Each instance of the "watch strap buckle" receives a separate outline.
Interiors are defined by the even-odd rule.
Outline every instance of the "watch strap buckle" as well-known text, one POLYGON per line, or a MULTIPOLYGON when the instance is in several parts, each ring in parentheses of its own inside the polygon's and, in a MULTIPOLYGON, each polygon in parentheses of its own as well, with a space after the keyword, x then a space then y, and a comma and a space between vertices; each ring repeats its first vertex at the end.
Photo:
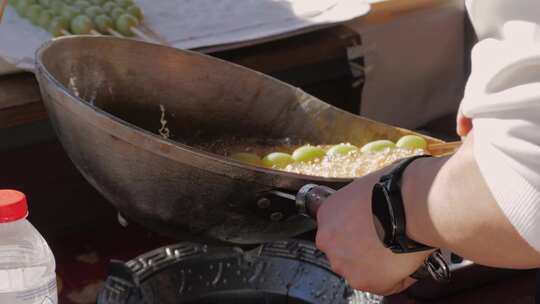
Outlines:
POLYGON ((447 263, 441 253, 440 250, 436 250, 429 256, 425 260, 423 266, 419 268, 416 272, 411 275, 411 277, 418 280, 427 278, 431 277, 435 281, 439 283, 448 283, 450 280, 450 271, 447 263))

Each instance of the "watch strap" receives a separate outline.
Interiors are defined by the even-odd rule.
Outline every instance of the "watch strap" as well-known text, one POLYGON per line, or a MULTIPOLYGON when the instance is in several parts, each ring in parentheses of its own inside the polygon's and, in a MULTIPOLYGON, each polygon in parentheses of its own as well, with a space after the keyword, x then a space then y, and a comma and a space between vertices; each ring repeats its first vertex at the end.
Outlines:
POLYGON ((391 171, 382 177, 380 181, 386 189, 389 195, 389 202, 388 202, 392 209, 393 217, 394 221, 393 225, 394 229, 393 234, 393 244, 389 248, 395 253, 406 253, 430 250, 432 247, 417 242, 407 237, 406 232, 406 218, 403 201, 401 187, 401 181, 403 173, 408 166, 417 159, 427 157, 432 157, 429 155, 418 155, 403 160, 391 171))

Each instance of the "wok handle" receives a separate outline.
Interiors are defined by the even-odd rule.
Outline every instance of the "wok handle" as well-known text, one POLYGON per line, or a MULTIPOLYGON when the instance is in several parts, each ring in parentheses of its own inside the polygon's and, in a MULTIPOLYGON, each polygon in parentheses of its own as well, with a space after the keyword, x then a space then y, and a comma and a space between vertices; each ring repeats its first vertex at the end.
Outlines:
POLYGON ((333 189, 326 186, 317 185, 313 184, 307 184, 300 189, 296 197, 296 205, 300 213, 316 219, 318 211, 320 207, 329 196, 333 195, 337 191, 333 189))

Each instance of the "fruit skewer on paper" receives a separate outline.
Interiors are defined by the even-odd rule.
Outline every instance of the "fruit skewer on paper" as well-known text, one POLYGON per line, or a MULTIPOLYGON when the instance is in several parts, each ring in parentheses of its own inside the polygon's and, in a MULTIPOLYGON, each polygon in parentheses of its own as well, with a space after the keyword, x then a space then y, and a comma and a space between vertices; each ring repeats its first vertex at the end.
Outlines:
POLYGON ((144 17, 141 9, 130 0, 105 1, 99 0, 86 1, 82 0, 73 1, 71 0, 10 0, 10 3, 21 17, 26 18, 31 21, 34 25, 39 26, 47 30, 54 36, 60 36, 74 34, 114 35, 120 37, 131 37, 136 35, 146 41, 154 42, 154 40, 137 28, 142 22, 144 17))

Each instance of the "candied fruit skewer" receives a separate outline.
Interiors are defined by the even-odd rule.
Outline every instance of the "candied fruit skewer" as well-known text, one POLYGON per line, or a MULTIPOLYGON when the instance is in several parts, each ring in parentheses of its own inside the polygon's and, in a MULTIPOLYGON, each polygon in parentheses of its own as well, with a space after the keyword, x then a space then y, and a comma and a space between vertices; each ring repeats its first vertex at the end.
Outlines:
POLYGON ((109 16, 105 14, 100 14, 102 15, 99 15, 94 18, 94 22, 98 31, 103 34, 109 34, 116 37, 121 38, 125 38, 123 37, 125 36, 118 32, 114 29, 114 21, 109 16))
MULTIPOLYGON (((115 2, 110 2, 104 3, 104 8, 95 5, 99 4, 103 4, 103 0, 94 0, 90 2, 82 0, 72 1, 37 0, 13 0, 12 4, 21 17, 29 19, 35 25, 41 26, 56 36, 76 34, 91 34, 95 35, 108 34, 122 38, 135 35, 148 42, 156 43, 156 40, 152 38, 139 29, 137 27, 143 18, 142 10, 131 0, 119 0, 115 2), (105 22, 105 26, 100 26, 94 21, 96 16, 105 15, 106 10, 116 21, 105 22), (51 24, 55 17, 63 17, 67 22, 62 22, 59 24, 51 24)), ((3 3, 7 3, 7 0, 0 0, 3 3)))
MULTIPOLYGON (((273 152, 268 154, 262 159, 262 163, 248 162, 249 157, 235 157, 239 161, 264 167, 294 173, 326 177, 335 177, 344 178, 361 176, 379 169, 394 162, 399 159, 416 155, 429 154, 433 148, 454 148, 459 144, 435 144, 429 145, 426 139, 417 135, 404 135, 395 143, 389 140, 376 140, 365 144, 360 148, 349 143, 343 143, 331 145, 321 145, 313 146, 308 144, 295 149, 292 154, 281 152, 273 152)), ((290 149, 283 147, 278 150, 290 151, 290 149)), ((247 152, 255 149, 243 147, 247 152)), ((439 149, 435 155, 442 155, 439 149)), ((257 153, 265 153, 263 150, 257 153)))
POLYGON ((139 25, 139 20, 135 17, 129 14, 124 13, 124 14, 119 15, 114 24, 114 30, 112 26, 106 29, 111 34, 117 37, 127 37, 135 35, 139 37, 143 40, 147 42, 156 43, 156 40, 152 38, 136 27, 139 25))
MULTIPOLYGON (((41 0, 38 5, 36 0, 14 0, 10 2, 20 17, 28 19, 32 24, 40 26, 51 33, 54 36, 72 35, 68 30, 69 26, 69 20, 61 16, 56 16, 55 12, 50 9, 52 7, 47 7, 40 5, 48 2, 41 0)), ((58 11, 58 15, 62 14, 58 11)))
POLYGON ((113 31, 108 30, 112 35, 118 36, 117 33, 127 37, 135 35, 148 42, 156 43, 156 40, 149 36, 137 27, 144 21, 144 15, 142 10, 131 0, 117 0, 115 1, 110 1, 104 4, 103 9, 115 20, 113 31))
MULTIPOLYGON (((105 20, 105 25, 99 25, 96 19, 91 28, 89 26, 91 25, 86 25, 87 28, 76 31, 74 30, 75 34, 91 34, 95 35, 110 34, 116 37, 123 38, 127 36, 113 28, 112 21, 109 25, 105 20)), ((131 27, 126 27, 123 32, 129 31, 138 36, 142 39, 148 42, 155 42, 154 40, 133 26, 131 27)), ((84 15, 80 15, 74 18, 81 16, 86 16, 84 15)), ((91 19, 87 19, 91 21, 91 19)))
MULTIPOLYGON (((143 18, 142 10, 132 4, 129 6, 127 11, 113 2, 108 2, 103 5, 101 14, 94 17, 94 18, 98 31, 104 34, 109 34, 121 38, 135 35, 139 36, 142 40, 149 42, 154 42, 156 41, 137 28, 143 18)), ((87 13, 93 14, 99 10, 92 8, 88 8, 87 13)), ((127 1, 126 5, 133 2, 127 1)))

